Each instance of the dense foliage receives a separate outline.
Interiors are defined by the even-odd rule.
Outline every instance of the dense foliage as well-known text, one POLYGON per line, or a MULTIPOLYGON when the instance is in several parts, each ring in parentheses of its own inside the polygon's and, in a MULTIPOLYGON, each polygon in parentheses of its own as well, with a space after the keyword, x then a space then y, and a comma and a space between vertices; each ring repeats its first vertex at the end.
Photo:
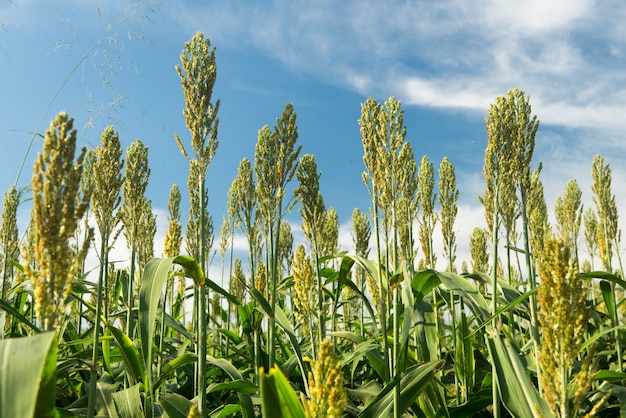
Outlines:
POLYGON ((189 164, 189 218, 184 229, 180 211, 181 193, 177 185, 171 186, 164 259, 154 258, 155 218, 145 192, 150 176, 148 148, 138 140, 124 152, 113 126, 103 132, 100 147, 77 152, 72 118, 62 112, 51 122, 32 173, 32 218, 21 242, 17 229, 16 212, 26 193, 12 188, 4 195, 0 241, 1 296, 0 303, 0 417, 80 416, 138 417, 255 416, 279 417, 400 416, 433 417, 500 416, 534 417, 617 416, 626 406, 622 313, 623 289, 618 213, 611 187, 611 169, 599 155, 592 160, 594 207, 583 211, 578 183, 570 180, 554 208, 556 223, 550 226, 538 165, 532 159, 539 122, 524 91, 515 89, 494 100, 485 118, 488 141, 484 165, 485 191, 481 197, 488 229, 474 228, 469 244, 471 257, 457 268, 455 227, 458 193, 453 162, 445 157, 437 169, 426 155, 418 161, 406 136, 401 103, 392 97, 382 104, 370 98, 362 104, 359 122, 364 154, 363 190, 372 198, 369 216, 356 208, 352 215, 354 248, 338 248, 338 213, 324 203, 315 155, 300 155, 296 110, 288 103, 274 125, 260 128, 253 162, 243 158, 228 195, 228 210, 216 244, 213 220, 208 210, 207 170, 218 150, 219 102, 211 98, 216 80, 215 50, 200 32, 185 45, 177 71, 182 85, 190 146, 178 134, 174 137, 189 164), (230 280, 221 286, 205 274, 214 247, 230 280), (128 246, 128 268, 112 264, 108 255, 121 233, 128 246), (285 215, 297 207, 306 242, 296 244, 285 215), (87 251, 96 251, 101 262, 94 281, 83 268, 87 251), (234 258, 234 235, 244 236, 249 246, 246 260, 234 258), (433 246, 435 233, 442 233, 444 249, 433 246), (435 270, 438 255, 445 257, 445 271, 435 270), (584 241, 589 259, 581 259, 580 243, 584 241), (601 271, 593 271, 594 259, 601 262, 601 271))

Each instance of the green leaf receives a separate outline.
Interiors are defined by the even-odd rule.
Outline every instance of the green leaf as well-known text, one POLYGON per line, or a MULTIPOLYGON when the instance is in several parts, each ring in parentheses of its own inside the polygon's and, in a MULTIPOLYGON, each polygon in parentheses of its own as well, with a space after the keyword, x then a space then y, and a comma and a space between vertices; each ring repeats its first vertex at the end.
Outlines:
POLYGON ((157 380, 154 385, 155 392, 169 377, 175 370, 186 365, 195 363, 197 360, 197 355, 190 353, 186 353, 179 356, 165 364, 162 369, 161 374, 157 380))
POLYGON ((272 367, 267 375, 261 368, 260 378, 262 405, 262 416, 269 418, 305 418, 304 409, 294 390, 278 367, 272 367))
POLYGON ((415 273, 411 281, 411 287, 414 291, 416 297, 420 300, 424 298, 431 290, 438 286, 441 282, 438 276, 436 270, 428 269, 415 273))
POLYGON ((139 385, 139 383, 125 390, 112 393, 112 398, 116 407, 119 418, 143 418, 144 414, 141 407, 141 399, 139 385))
POLYGON ((240 405, 235 404, 229 404, 225 405, 221 405, 214 410, 210 412, 210 418, 220 418, 229 417, 235 415, 241 411, 240 405))
POLYGON ((193 257, 181 255, 174 258, 173 262, 181 266, 185 272, 185 276, 193 279, 196 286, 205 286, 205 276, 201 266, 193 257))
POLYGON ((176 393, 165 393, 160 396, 160 403, 163 408, 167 414, 169 418, 187 418, 190 409, 192 405, 192 402, 183 396, 176 393))
POLYGON ((97 415, 103 415, 113 418, 119 418, 115 404, 113 400, 112 394, 118 389, 118 385, 113 383, 111 377, 108 373, 104 372, 100 379, 98 380, 96 388, 96 395, 97 415))
POLYGON ((16 310, 9 304, 5 300, 0 299, 0 309, 4 310, 8 315, 20 321, 28 326, 36 332, 41 332, 40 329, 29 320, 16 310))
POLYGON ((501 398, 504 405, 513 416, 522 417, 554 417, 547 404, 539 395, 536 389, 532 384, 529 378, 526 367, 523 365, 522 360, 517 352, 512 346, 508 340, 498 337, 488 337, 486 338, 488 347, 497 376, 499 389, 501 398))
POLYGON ((597 380, 605 380, 611 382, 620 382, 626 380, 626 373, 622 372, 615 371, 609 370, 599 370, 594 377, 597 380))
POLYGON ((57 338, 55 332, 48 332, 33 336, 0 340, 0 417, 55 417, 57 338))
POLYGON ((477 320, 482 323, 486 321, 490 316, 490 309, 483 296, 475 285, 468 280, 465 276, 449 272, 436 272, 442 284, 447 290, 463 297, 464 303, 465 301, 474 314, 477 320))
POLYGON ((232 381, 217 383, 210 384, 207 389, 207 393, 211 393, 221 391, 226 391, 231 390, 236 392, 245 393, 256 393, 259 391, 259 387, 253 383, 245 380, 234 380, 232 381))
MULTIPOLYGON (((175 258, 157 259, 150 260, 145 266, 141 281, 139 292, 139 316, 138 320, 142 351, 147 377, 146 386, 149 393, 152 391, 152 351, 155 328, 155 323, 160 299, 163 287, 167 280, 171 268, 175 258)), ((182 261, 189 261, 183 258, 182 261)))
MULTIPOLYGON (((211 356, 207 356, 207 361, 211 364, 222 369, 230 376, 232 380, 237 381, 244 381, 243 377, 239 370, 232 365, 228 360, 221 358, 215 358, 211 356)), ((251 418, 254 417, 254 411, 252 402, 251 398, 249 394, 237 391, 244 418, 245 417, 251 418)))
POLYGON ((111 333, 115 339, 124 360, 126 366, 125 368, 128 373, 131 383, 134 384, 141 382, 145 383, 146 377, 146 370, 142 361, 138 350, 129 337, 119 329, 107 323, 107 328, 111 333))
POLYGON ((613 324, 616 324, 617 320, 616 316, 615 303, 615 298, 613 290, 611 284, 605 280, 600 280, 600 287, 604 301, 607 307, 607 311, 611 319, 613 324))
POLYGON ((590 279, 597 278, 605 280, 611 282, 620 286, 626 291, 626 281, 613 274, 605 272, 599 271, 594 271, 596 272, 582 273, 579 275, 583 278, 590 279))
POLYGON ((439 361, 413 366, 400 376, 398 376, 386 385, 383 389, 367 406, 359 415, 359 417, 369 417, 374 418, 386 416, 392 416, 394 404, 394 395, 393 390, 395 386, 399 384, 401 388, 398 415, 404 414, 411 406, 433 378, 438 370, 442 367, 445 361, 441 360, 439 361))

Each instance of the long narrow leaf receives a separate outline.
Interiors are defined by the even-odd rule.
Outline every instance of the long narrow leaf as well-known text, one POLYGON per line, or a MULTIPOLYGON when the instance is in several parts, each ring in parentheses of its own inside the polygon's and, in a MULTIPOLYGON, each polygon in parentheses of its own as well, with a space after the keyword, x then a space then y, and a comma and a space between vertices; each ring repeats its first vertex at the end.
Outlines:
POLYGON ((29 337, 0 340, 0 417, 53 417, 55 412, 57 338, 53 331, 29 337))
POLYGON ((165 259, 153 259, 146 264, 141 281, 139 293, 139 331, 147 378, 146 384, 149 393, 152 389, 152 346, 154 337, 156 316, 163 287, 167 280, 171 268, 175 258, 167 258, 165 259))
POLYGON ((553 416, 548 406, 544 400, 540 398, 536 389, 531 383, 526 370, 519 355, 507 340, 503 340, 499 337, 488 337, 486 338, 488 346, 497 375, 498 381, 498 386, 503 404, 513 416, 522 417, 551 417, 553 416))
POLYGON ((362 411, 359 417, 370 418, 374 418, 386 416, 390 416, 394 405, 393 389, 398 383, 401 387, 400 398, 398 403, 399 411, 395 411, 400 415, 407 411, 425 389, 436 373, 443 366, 444 360, 414 366, 406 371, 401 377, 399 376, 388 384, 375 399, 370 402, 365 410, 362 411))
MULTIPOLYGON (((238 369, 234 367, 232 363, 225 359, 221 358, 215 358, 211 356, 207 356, 207 361, 211 364, 222 369, 229 375, 232 380, 240 381, 244 380, 242 375, 238 369)), ((252 401, 249 393, 237 392, 239 398, 240 404, 244 417, 249 418, 254 417, 254 411, 252 401)))
POLYGON ((107 323, 107 327, 111 332, 117 343, 120 351, 124 359, 125 367, 130 378, 131 384, 136 384, 140 382, 145 382, 146 378, 146 371, 137 348, 129 337, 119 329, 107 323))
POLYGON ((125 390, 119 391, 112 394, 112 398, 116 407, 117 413, 120 418, 143 418, 144 414, 141 407, 141 399, 139 387, 139 383, 125 390))
POLYGON ((263 417, 270 418, 305 418, 304 409, 297 396, 287 380, 278 367, 273 367, 267 374, 263 372, 260 374, 262 405, 262 411, 263 417))

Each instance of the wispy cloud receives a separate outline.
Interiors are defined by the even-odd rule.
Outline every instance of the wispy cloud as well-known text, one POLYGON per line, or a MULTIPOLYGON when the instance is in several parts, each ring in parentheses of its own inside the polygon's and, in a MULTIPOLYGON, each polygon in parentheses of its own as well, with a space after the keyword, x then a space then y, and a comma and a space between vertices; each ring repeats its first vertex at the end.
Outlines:
POLYGON ((328 1, 316 2, 274 0, 251 5, 238 2, 198 7, 189 5, 179 16, 185 23, 206 32, 221 44, 255 48, 273 57, 296 71, 312 74, 321 79, 368 95, 397 96, 407 104, 486 111, 486 106, 498 95, 515 86, 523 88, 532 95, 543 122, 556 125, 623 129, 626 123, 615 116, 626 112, 626 79, 623 72, 625 42, 621 21, 615 17, 625 15, 624 7, 616 3, 598 3, 586 0, 545 2, 540 0, 529 0, 505 4, 492 0, 468 3, 460 1, 434 2, 419 1, 403 2, 350 1, 340 3, 328 1))

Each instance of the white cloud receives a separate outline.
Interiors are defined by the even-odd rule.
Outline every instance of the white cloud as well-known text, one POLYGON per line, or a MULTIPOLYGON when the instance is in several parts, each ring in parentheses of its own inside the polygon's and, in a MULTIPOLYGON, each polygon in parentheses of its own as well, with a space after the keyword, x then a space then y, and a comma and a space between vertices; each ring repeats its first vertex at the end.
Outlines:
POLYGON ((236 2, 202 7, 185 5, 180 21, 205 32, 220 44, 258 49, 296 71, 306 73, 327 82, 354 90, 363 94, 384 97, 394 95, 409 104, 447 108, 460 108, 484 111, 489 103, 512 87, 524 88, 533 97, 543 123, 563 126, 604 128, 619 130, 626 128, 626 119, 618 117, 626 111, 626 80, 622 74, 624 41, 622 25, 616 16, 624 16, 626 8, 618 4, 595 3, 588 0, 556 1, 529 0, 507 3, 491 0, 469 3, 458 1, 437 2, 415 1, 403 2, 349 1, 344 3, 291 1, 277 0, 251 6, 236 2))

